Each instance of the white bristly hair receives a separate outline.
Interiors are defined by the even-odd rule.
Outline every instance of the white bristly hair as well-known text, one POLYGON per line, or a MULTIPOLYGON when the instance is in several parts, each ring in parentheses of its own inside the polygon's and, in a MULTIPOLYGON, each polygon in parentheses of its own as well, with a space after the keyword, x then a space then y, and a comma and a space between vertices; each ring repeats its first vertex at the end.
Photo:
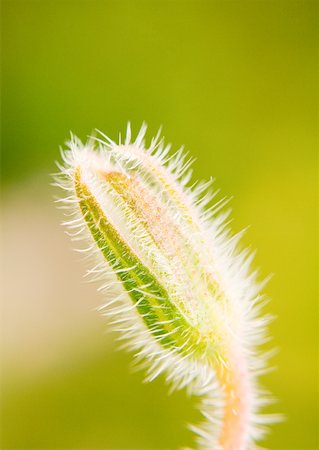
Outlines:
POLYGON ((117 144, 100 132, 84 144, 72 134, 67 150, 61 152, 63 161, 55 178, 55 184, 64 190, 67 195, 58 201, 66 211, 68 232, 74 241, 84 241, 90 245, 78 251, 86 253, 93 262, 88 274, 94 281, 102 282, 99 290, 104 292, 107 300, 99 309, 110 321, 124 347, 134 352, 136 365, 146 371, 146 380, 151 381, 162 373, 172 389, 186 388, 189 394, 198 396, 204 419, 202 424, 190 427, 196 433, 198 447, 207 450, 253 450, 264 436, 266 424, 274 422, 279 417, 259 413, 261 408, 273 401, 260 387, 257 378, 267 370, 267 361, 271 354, 259 350, 266 339, 265 329, 271 317, 261 315, 261 309, 267 300, 260 292, 266 281, 257 282, 257 271, 251 271, 253 252, 237 250, 242 233, 231 235, 227 220, 230 211, 224 208, 228 200, 224 198, 214 203, 212 199, 220 192, 212 189, 212 178, 208 182, 191 184, 192 173, 191 162, 182 148, 172 155, 158 132, 147 149, 144 142, 146 128, 144 124, 133 142, 129 123, 124 141, 117 144))

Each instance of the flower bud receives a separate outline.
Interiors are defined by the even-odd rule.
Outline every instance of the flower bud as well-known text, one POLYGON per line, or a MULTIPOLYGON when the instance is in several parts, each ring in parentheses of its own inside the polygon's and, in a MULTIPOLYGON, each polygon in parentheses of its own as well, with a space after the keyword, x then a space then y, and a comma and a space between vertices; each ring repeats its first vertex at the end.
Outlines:
POLYGON ((149 148, 144 149, 145 126, 133 142, 129 125, 125 144, 116 144, 101 133, 101 138, 92 138, 85 146, 74 136, 63 154, 64 163, 57 183, 70 193, 65 200, 68 209, 72 207, 75 217, 68 224, 77 240, 83 235, 91 241, 89 250, 99 262, 90 272, 106 281, 102 288, 107 290, 108 303, 102 308, 106 314, 113 317, 113 324, 146 368, 149 381, 163 371, 173 388, 187 387, 190 392, 202 396, 201 409, 207 421, 194 429, 198 435, 198 444, 202 449, 241 450, 250 448, 262 435, 262 431, 256 426, 264 420, 257 413, 263 401, 257 388, 256 375, 264 366, 264 359, 256 353, 256 346, 262 342, 266 320, 259 318, 258 293, 261 287, 250 272, 251 256, 245 251, 239 252, 235 249, 240 236, 231 236, 225 223, 228 213, 219 213, 225 203, 224 199, 209 207, 210 200, 216 193, 209 193, 211 182, 190 186, 191 172, 182 150, 169 157, 169 148, 158 138, 153 139, 149 148))

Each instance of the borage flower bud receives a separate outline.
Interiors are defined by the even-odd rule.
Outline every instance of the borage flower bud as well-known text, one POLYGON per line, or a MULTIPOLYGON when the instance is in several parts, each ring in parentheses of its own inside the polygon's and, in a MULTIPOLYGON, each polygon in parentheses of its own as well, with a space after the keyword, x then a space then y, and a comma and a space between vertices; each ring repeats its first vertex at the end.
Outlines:
POLYGON ((91 243, 89 249, 100 261, 89 273, 106 280, 102 288, 108 290, 108 303, 102 307, 106 315, 114 316, 113 324, 147 370, 147 379, 151 380, 163 372, 173 388, 187 387, 190 393, 201 396, 201 409, 205 417, 205 423, 192 428, 197 433, 199 448, 214 450, 238 450, 251 449, 262 436, 264 430, 259 425, 268 421, 268 417, 259 415, 260 406, 267 402, 257 387, 256 377, 264 369, 265 359, 256 353, 256 346, 262 342, 267 318, 259 318, 261 285, 256 282, 256 273, 250 273, 251 256, 247 251, 237 252, 236 248, 240 235, 231 236, 225 223, 228 212, 219 213, 225 203, 224 199, 207 208, 215 193, 209 194, 210 182, 188 186, 191 178, 190 163, 181 149, 174 156, 168 156, 169 150, 158 137, 152 140, 150 148, 144 149, 144 125, 135 141, 131 143, 131 132, 128 126, 125 144, 116 144, 101 133, 101 138, 92 138, 85 146, 74 136, 69 143, 69 149, 63 153, 64 165, 61 169, 58 184, 71 193, 64 201, 67 207, 75 206, 75 218, 67 223, 76 239, 89 235, 91 243))

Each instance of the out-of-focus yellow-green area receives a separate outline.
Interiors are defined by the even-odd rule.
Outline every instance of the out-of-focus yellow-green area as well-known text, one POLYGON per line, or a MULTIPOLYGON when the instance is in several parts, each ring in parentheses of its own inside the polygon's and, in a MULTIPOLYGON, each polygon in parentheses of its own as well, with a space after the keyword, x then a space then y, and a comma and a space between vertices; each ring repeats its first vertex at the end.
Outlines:
POLYGON ((148 123, 150 137, 162 124, 165 136, 178 148, 182 143, 196 157, 195 178, 215 177, 224 194, 233 196, 233 231, 251 224, 243 242, 258 249, 255 264, 262 267, 261 276, 275 273, 266 290, 271 299, 264 312, 278 316, 269 329, 279 353, 271 361, 277 369, 264 377, 263 383, 279 400, 270 410, 285 414, 286 420, 272 429, 264 444, 268 449, 313 450, 318 448, 318 388, 317 222, 318 116, 318 1, 179 1, 10 0, 2 2, 2 151, 3 189, 2 342, 1 449, 173 449, 192 444, 192 435, 183 425, 199 419, 194 400, 179 392, 169 397, 162 378, 147 386, 141 383, 143 374, 130 372, 131 355, 117 351, 113 335, 106 333, 107 323, 94 309, 104 300, 82 277, 86 264, 72 249, 72 245, 60 226, 63 216, 53 205, 49 174, 55 170, 54 160, 59 159, 59 146, 68 138, 70 129, 84 140, 96 126, 115 140, 130 119, 136 133, 144 119, 148 123))

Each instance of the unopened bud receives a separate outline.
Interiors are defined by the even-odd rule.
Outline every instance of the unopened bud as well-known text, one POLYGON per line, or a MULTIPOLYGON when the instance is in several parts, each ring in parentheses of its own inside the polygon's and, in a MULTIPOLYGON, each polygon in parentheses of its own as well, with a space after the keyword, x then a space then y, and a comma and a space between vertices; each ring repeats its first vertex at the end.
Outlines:
POLYGON ((257 414, 264 400, 257 389, 256 376, 264 366, 264 359, 256 353, 256 347, 262 342, 266 320, 259 318, 258 297, 260 286, 250 272, 250 257, 247 252, 235 251, 240 236, 231 236, 224 223, 228 213, 220 213, 224 199, 208 208, 212 196, 209 192, 211 182, 189 186, 191 171, 181 149, 173 157, 168 156, 169 150, 159 138, 153 139, 149 149, 144 148, 144 126, 135 141, 131 143, 131 131, 128 125, 126 141, 122 144, 116 144, 104 136, 92 139, 85 145, 73 137, 69 143, 69 149, 63 153, 64 164, 58 177, 58 185, 70 192, 65 201, 68 208, 73 207, 75 217, 67 223, 73 231, 75 239, 88 234, 91 244, 89 249, 100 262, 90 272, 106 281, 103 287, 109 291, 105 314, 114 317, 113 324, 146 367, 149 381, 163 371, 174 388, 187 386, 189 391, 202 396, 202 411, 206 419, 202 425, 192 428, 197 432, 199 448, 214 450, 249 450, 263 434, 256 425, 263 422, 262 416, 257 414))

